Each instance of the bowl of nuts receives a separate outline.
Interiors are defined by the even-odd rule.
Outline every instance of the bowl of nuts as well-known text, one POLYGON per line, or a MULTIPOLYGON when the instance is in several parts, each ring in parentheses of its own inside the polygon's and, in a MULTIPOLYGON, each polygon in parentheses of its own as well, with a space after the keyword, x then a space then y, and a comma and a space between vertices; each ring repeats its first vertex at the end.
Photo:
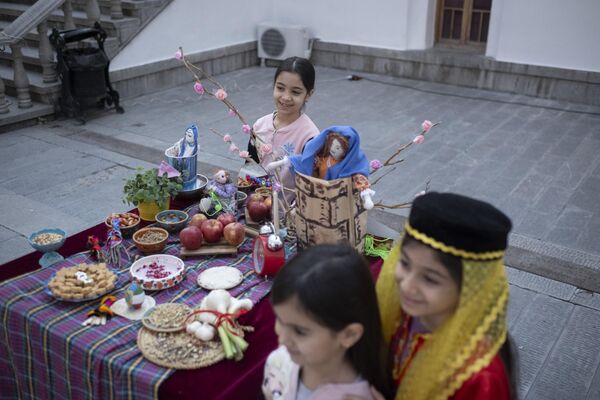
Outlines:
POLYGON ((46 228, 32 233, 28 238, 29 244, 37 251, 44 253, 44 255, 40 258, 39 263, 42 267, 48 266, 58 261, 63 260, 63 258, 60 254, 56 252, 64 243, 66 239, 66 232, 61 229, 55 228, 46 228))
POLYGON ((187 223, 189 219, 189 215, 185 212, 180 210, 165 210, 158 213, 155 218, 158 224, 161 228, 165 229, 170 232, 177 232, 181 230, 187 223))
POLYGON ((46 253, 59 249, 64 243, 66 239, 66 234, 63 230, 56 228, 46 228, 31 234, 28 239, 31 246, 38 251, 46 253))
POLYGON ((132 238, 137 248, 143 253, 148 254, 161 252, 165 247, 167 243, 169 234, 165 229, 156 227, 147 227, 139 230, 134 233, 132 238))
POLYGON ((132 213, 126 212, 128 213, 111 213, 105 220, 105 224, 108 228, 112 228, 112 220, 116 217, 119 221, 119 226, 122 233, 124 237, 130 237, 133 233, 139 229, 140 225, 140 219, 139 215, 132 213))

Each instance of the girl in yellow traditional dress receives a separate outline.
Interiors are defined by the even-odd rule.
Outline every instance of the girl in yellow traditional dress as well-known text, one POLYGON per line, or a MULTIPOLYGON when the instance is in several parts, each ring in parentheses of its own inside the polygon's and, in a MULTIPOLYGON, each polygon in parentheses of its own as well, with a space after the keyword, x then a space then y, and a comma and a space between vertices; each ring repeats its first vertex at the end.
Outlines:
POLYGON ((384 338, 389 345, 393 379, 397 388, 395 399, 424 400, 451 399, 480 399, 507 400, 513 396, 511 386, 511 360, 507 333, 506 314, 509 290, 504 268, 503 258, 511 225, 510 219, 490 204, 456 194, 431 192, 416 198, 399 244, 392 251, 382 268, 376 286, 383 326, 384 338))

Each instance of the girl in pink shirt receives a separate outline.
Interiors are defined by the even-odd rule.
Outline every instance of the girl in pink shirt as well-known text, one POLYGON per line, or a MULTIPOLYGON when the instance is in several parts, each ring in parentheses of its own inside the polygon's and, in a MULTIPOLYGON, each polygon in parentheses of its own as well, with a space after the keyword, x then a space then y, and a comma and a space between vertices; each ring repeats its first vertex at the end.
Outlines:
POLYGON ((370 385, 387 394, 381 324, 372 277, 366 262, 355 250, 346 244, 312 246, 298 255, 282 268, 276 276, 272 287, 271 300, 276 318, 275 329, 281 347, 270 354, 266 362, 262 389, 266 400, 341 400, 347 395, 355 395, 365 399, 371 399, 370 385))
MULTIPOLYGON (((248 149, 250 156, 264 167, 271 162, 292 155, 301 153, 306 143, 320 132, 309 116, 303 113, 303 108, 314 92, 315 72, 313 65, 306 59, 298 57, 290 57, 282 62, 276 71, 274 79, 273 97, 276 108, 274 112, 257 120, 252 128, 259 140, 249 142, 248 149)), ((282 169, 281 174, 281 182, 293 199, 294 180, 287 169, 282 169)))

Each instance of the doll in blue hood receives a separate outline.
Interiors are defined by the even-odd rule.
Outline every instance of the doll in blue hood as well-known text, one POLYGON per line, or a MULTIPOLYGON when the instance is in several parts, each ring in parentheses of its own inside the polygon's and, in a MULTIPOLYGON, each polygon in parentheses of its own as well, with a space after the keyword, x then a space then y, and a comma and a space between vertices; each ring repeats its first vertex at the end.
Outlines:
POLYGON ((292 156, 267 164, 266 170, 272 171, 279 167, 290 165, 293 170, 302 174, 326 180, 331 180, 348 177, 352 177, 354 185, 360 192, 364 208, 368 210, 373 208, 372 196, 376 193, 370 187, 368 180, 369 168, 369 162, 366 156, 360 148, 360 138, 358 132, 350 126, 333 126, 326 129, 307 143, 304 148, 302 154, 292 156))

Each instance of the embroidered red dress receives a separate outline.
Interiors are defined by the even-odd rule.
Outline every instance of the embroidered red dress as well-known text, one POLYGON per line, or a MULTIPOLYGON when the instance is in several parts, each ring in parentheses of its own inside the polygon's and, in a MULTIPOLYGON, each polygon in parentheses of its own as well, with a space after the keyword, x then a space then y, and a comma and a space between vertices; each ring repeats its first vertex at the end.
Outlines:
MULTIPOLYGON (((498 353, 492 360, 490 364, 469 378, 449 399, 454 400, 474 400, 478 399, 493 400, 510 400, 509 380, 502 361, 498 353)), ((403 319, 392 339, 390 345, 391 353, 392 375, 396 388, 400 385, 406 372, 410 367, 412 361, 420 349, 431 335, 419 321, 408 316, 403 319)))

